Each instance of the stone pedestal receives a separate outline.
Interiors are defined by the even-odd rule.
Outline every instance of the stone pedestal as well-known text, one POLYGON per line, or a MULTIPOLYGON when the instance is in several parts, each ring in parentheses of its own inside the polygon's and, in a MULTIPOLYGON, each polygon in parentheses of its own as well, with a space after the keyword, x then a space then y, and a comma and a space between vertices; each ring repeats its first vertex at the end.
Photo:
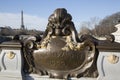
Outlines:
POLYGON ((22 61, 21 46, 22 45, 18 42, 6 42, 1 44, 0 45, 1 50, 0 57, 0 69, 1 67, 0 74, 0 80, 6 80, 8 77, 8 80, 11 80, 9 79, 14 80, 16 78, 18 80, 22 80, 22 63, 23 65, 22 61))
MULTIPOLYGON (((53 78, 49 78, 49 76, 40 76, 36 74, 29 74, 27 75, 26 73, 25 78, 25 80, 64 80, 66 79, 59 79, 53 78)), ((96 80, 98 79, 96 78, 90 78, 86 77, 78 78, 73 77, 69 79, 66 80, 96 80)))
POLYGON ((98 59, 97 64, 99 75, 98 80, 120 80, 120 75, 119 77, 120 71, 119 66, 120 68, 120 63, 119 59, 120 57, 120 53, 118 52, 112 52, 100 51, 100 53, 98 59))

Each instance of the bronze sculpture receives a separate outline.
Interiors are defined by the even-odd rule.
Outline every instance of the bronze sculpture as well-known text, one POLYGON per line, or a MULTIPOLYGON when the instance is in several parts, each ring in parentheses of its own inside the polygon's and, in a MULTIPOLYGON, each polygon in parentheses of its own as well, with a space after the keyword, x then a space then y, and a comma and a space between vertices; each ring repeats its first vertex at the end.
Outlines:
MULTIPOLYGON (((49 16, 47 28, 43 37, 41 41, 37 43, 34 44, 35 47, 33 48, 31 53, 33 57, 34 62, 32 60, 32 63, 34 63, 34 69, 36 71, 41 75, 50 75, 50 77, 55 78, 63 78, 87 76, 97 77, 98 74, 97 73, 96 68, 94 65, 94 69, 89 70, 96 62, 93 60, 97 57, 95 51, 95 43, 90 40, 85 40, 83 41, 78 38, 77 32, 75 28, 74 24, 72 21, 72 17, 68 12, 67 14, 67 10, 63 8, 59 8, 55 10, 53 14, 49 16), (89 76, 88 74, 89 72, 89 76), (95 73, 96 75, 94 75, 95 73)), ((30 52, 28 51, 30 50, 26 50, 26 53, 30 52)), ((29 62, 31 62, 30 60, 29 62)))

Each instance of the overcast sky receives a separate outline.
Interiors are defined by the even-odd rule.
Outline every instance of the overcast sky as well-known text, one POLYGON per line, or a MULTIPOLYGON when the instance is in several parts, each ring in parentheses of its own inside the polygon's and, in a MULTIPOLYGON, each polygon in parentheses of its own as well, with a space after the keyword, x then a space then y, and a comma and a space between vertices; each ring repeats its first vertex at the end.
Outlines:
POLYGON ((99 17, 100 19, 104 18, 104 17, 120 11, 120 0, 0 0, 0 26, 11 26, 13 28, 20 28, 20 13, 22 9, 24 12, 24 19, 25 27, 27 27, 29 29, 33 29, 44 30, 46 27, 48 20, 49 15, 53 13, 53 11, 57 8, 66 8, 68 12, 69 13, 71 14, 73 18, 73 22, 74 22, 77 29, 78 31, 81 22, 85 21, 89 21, 90 18, 95 17, 99 17))

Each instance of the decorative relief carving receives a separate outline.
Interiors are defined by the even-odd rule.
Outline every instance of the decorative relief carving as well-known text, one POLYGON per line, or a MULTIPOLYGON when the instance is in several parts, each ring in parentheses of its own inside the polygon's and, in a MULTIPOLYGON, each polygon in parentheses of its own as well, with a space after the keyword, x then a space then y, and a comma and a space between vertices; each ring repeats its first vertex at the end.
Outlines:
POLYGON ((71 36, 67 36, 66 39, 66 43, 68 44, 64 45, 66 46, 62 48, 63 51, 76 50, 74 51, 79 50, 80 50, 82 45, 84 45, 84 43, 77 43, 73 41, 72 42, 72 37, 71 36))
POLYGON ((107 56, 108 61, 112 64, 114 64, 118 63, 119 59, 119 57, 113 54, 110 54, 112 55, 107 56))
POLYGON ((6 51, 6 55, 9 59, 13 59, 15 57, 15 53, 11 51, 7 52, 6 51))

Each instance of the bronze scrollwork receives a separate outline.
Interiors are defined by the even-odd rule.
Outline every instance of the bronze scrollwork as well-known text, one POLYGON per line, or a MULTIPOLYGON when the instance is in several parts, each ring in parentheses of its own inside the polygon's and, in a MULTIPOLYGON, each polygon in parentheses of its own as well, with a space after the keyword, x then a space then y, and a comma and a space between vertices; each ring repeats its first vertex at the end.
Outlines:
MULTIPOLYGON (((94 67, 94 69, 90 68, 92 67, 96 65, 96 63, 94 60, 96 57, 95 51, 96 51, 94 42, 91 40, 87 40, 81 41, 79 38, 73 22, 72 21, 72 16, 68 13, 66 9, 62 8, 57 8, 50 16, 48 20, 47 28, 41 41, 37 42, 35 42, 36 48, 32 49, 32 54, 33 58, 34 66, 37 72, 42 75, 50 75, 50 77, 55 78, 62 78, 77 77, 88 76, 97 77, 92 73, 96 72, 96 68, 94 67), (89 73, 90 75, 86 74, 89 73)), ((29 51, 29 48, 28 50, 25 51, 29 51)))

